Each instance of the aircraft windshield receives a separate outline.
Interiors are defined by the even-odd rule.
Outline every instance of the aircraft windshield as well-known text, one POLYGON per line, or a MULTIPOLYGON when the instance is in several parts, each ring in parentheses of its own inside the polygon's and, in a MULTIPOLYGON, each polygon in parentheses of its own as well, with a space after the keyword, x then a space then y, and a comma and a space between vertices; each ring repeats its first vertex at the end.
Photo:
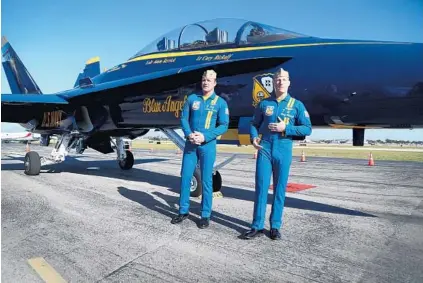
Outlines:
POLYGON ((265 43, 274 41, 278 41, 291 38, 306 37, 305 35, 292 32, 282 29, 254 22, 237 19, 216 19, 187 25, 176 29, 160 37, 137 53, 132 58, 151 53, 184 50, 182 51, 193 50, 200 48, 221 48, 224 46, 234 46, 265 43))

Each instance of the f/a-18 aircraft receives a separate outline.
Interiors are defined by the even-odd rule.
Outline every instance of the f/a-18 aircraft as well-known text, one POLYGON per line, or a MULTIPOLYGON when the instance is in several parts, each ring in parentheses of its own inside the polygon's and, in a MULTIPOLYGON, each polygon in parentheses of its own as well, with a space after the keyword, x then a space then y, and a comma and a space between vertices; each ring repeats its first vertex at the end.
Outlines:
MULTIPOLYGON (((328 39, 306 35, 252 21, 232 19, 218 19, 185 25, 161 36, 121 64, 101 73, 99 57, 95 57, 87 61, 85 67, 78 77, 72 89, 52 94, 44 95, 6 38, 2 39, 3 66, 11 89, 12 94, 2 94, 2 122, 19 123, 29 131, 41 134, 41 145, 48 146, 51 135, 62 136, 49 157, 41 157, 35 152, 29 152, 25 158, 25 174, 38 175, 41 165, 62 162, 71 148, 80 154, 88 147, 105 154, 113 152, 112 143, 115 143, 119 166, 125 170, 132 168, 134 161, 132 153, 123 148, 122 137, 133 138, 145 135, 149 130, 161 130, 183 151, 185 140, 174 131, 180 127, 180 112, 188 95, 201 90, 200 83, 202 71, 213 68, 218 74, 216 93, 228 102, 230 113, 230 123, 228 132, 218 138, 218 143, 249 144, 249 126, 255 106, 263 99, 273 95, 273 83, 271 73, 282 67, 290 72, 291 80, 290 94, 304 103, 309 113, 314 127, 352 128, 353 134, 353 145, 363 146, 365 128, 410 128, 423 126, 423 44, 418 43, 364 40, 328 39)), ((201 194, 200 173, 196 172, 193 179, 191 191, 193 196, 201 194)), ((213 180, 214 191, 220 190, 222 183, 220 173, 215 169, 213 180)))

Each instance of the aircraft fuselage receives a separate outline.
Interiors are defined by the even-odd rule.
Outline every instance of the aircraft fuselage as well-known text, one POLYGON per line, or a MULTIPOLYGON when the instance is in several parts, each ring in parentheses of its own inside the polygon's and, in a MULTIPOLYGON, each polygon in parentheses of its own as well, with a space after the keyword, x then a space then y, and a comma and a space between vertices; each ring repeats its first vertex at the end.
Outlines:
MULTIPOLYGON (((301 38, 275 42, 271 45, 236 47, 182 52, 184 51, 153 54, 136 57, 93 78, 93 84, 107 83, 137 75, 162 71, 168 69, 214 61, 222 61, 255 57, 286 57, 286 61, 279 66, 290 72, 291 85, 289 92, 292 96, 302 101, 310 114, 313 126, 324 127, 376 127, 399 128, 422 127, 423 120, 423 44, 363 41, 324 40, 316 38, 301 38)), ((124 135, 134 133, 140 129, 159 127, 180 127, 180 111, 186 98, 192 93, 200 91, 200 76, 197 84, 189 84, 159 93, 150 93, 146 90, 136 90, 100 99, 81 99, 78 103, 84 106, 96 131, 124 135)), ((219 76, 216 93, 228 101, 231 115, 231 128, 237 129, 241 126, 238 120, 252 116, 254 107, 263 98, 273 94, 273 85, 271 74, 276 69, 270 69, 263 72, 223 77, 219 76)), ((85 121, 82 111, 78 107, 70 109, 62 121, 75 114, 77 121, 85 121)), ((42 127, 38 130, 51 130, 51 127, 42 127)))

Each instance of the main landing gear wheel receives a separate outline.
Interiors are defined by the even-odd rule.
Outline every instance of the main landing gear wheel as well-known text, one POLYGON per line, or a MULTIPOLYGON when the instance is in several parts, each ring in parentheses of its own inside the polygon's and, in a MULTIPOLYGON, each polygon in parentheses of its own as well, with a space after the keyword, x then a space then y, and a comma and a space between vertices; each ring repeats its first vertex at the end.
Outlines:
POLYGON ((33 151, 29 151, 25 156, 25 159, 24 164, 25 168, 24 173, 27 175, 39 175, 41 167, 41 162, 40 157, 38 153, 33 151))
POLYGON ((119 160, 118 163, 121 169, 124 170, 128 170, 132 168, 134 164, 134 157, 131 151, 126 150, 126 158, 122 160, 119 160))
POLYGON ((199 169, 195 169, 194 175, 193 176, 191 180, 190 187, 190 193, 191 197, 198 197, 202 195, 202 186, 201 177, 201 173, 199 169))
MULTIPOLYGON (((202 195, 202 190, 201 173, 199 169, 196 169, 193 176, 191 180, 190 189, 190 193, 191 197, 198 197, 202 195)), ((215 172, 217 173, 212 176, 212 182, 213 192, 218 192, 221 190, 222 186, 222 178, 219 172, 217 171, 215 172)))

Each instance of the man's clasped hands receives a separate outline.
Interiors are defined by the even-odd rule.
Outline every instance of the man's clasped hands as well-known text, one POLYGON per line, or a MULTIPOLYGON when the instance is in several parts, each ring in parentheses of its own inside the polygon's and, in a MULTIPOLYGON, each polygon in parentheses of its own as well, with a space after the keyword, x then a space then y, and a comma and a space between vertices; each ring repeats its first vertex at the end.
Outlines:
POLYGON ((202 144, 205 140, 204 135, 200 132, 194 131, 196 132, 191 133, 188 137, 189 141, 194 144, 198 145, 202 144))

